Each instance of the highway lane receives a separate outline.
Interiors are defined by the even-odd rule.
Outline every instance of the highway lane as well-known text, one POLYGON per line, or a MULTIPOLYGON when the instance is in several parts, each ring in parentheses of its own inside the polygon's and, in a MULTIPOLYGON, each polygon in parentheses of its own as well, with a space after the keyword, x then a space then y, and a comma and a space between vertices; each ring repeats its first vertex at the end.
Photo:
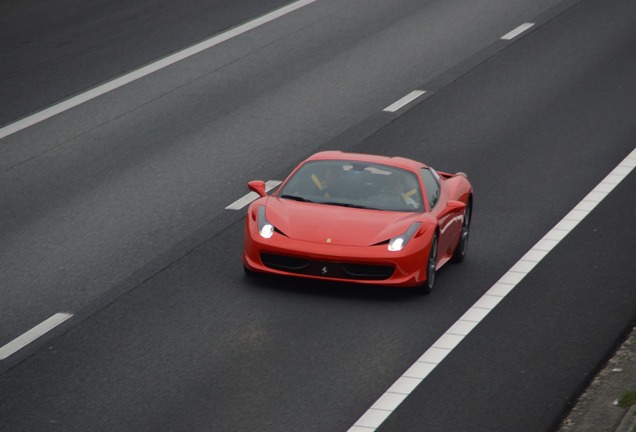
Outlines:
MULTIPOLYGON (((440 272, 437 290, 429 297, 355 287, 274 279, 252 282, 243 278, 239 264, 242 221, 239 214, 227 216, 227 223, 211 222, 212 239, 0 377, 0 415, 7 430, 45 430, 49 428, 121 430, 344 430, 505 271, 634 147, 633 113, 636 92, 630 23, 634 6, 620 1, 609 7, 598 2, 585 2, 534 32, 360 143, 342 144, 342 149, 421 156, 440 169, 467 170, 480 194, 468 261, 440 272), (541 203, 542 207, 529 209, 529 203, 541 203), (526 199, 518 202, 520 190, 526 199)), ((634 231, 616 232, 615 226, 627 226, 634 219, 633 190, 633 173, 514 293, 452 357, 382 426, 382 430, 407 430, 427 426, 437 430, 487 430, 547 430, 590 371, 610 349, 621 327, 634 318, 633 274, 629 270, 634 231), (599 279, 608 284, 607 292, 598 291, 599 279)), ((320 147, 333 146, 337 139, 320 147)))
MULTIPOLYGON (((474 167, 470 172, 477 191, 485 191, 474 214, 489 222, 473 230, 490 244, 477 256, 484 268, 519 257, 602 179, 636 144, 632 114, 636 95, 633 17, 634 6, 624 1, 607 8, 599 2, 584 2, 521 41, 446 90, 438 104, 423 104, 400 119, 410 124, 384 130, 367 149, 378 152, 389 137, 411 142, 438 143, 431 148, 433 155, 455 150, 457 164, 474 167), (465 150, 466 136, 476 151, 465 150), (459 113, 454 107, 458 102, 465 106, 459 113), (495 239, 506 240, 504 249, 495 239), (461 119, 459 130, 451 127, 461 119)), ((577 393, 612 351, 617 340, 636 318, 636 274, 633 269, 635 237, 632 221, 636 212, 632 197, 636 191, 634 171, 621 186, 558 246, 435 370, 378 430, 383 431, 420 430, 548 431, 555 427, 570 396, 577 393)), ((465 287, 479 282, 469 274, 451 285, 465 287)))
MULTIPOLYGON (((172 66, 3 139, 0 146, 0 212, 2 249, 0 283, 2 290, 0 344, 4 345, 57 312, 89 315, 150 276, 201 241, 200 230, 216 220, 223 228, 227 222, 223 207, 244 192, 244 184, 254 173, 276 179, 299 159, 380 110, 425 80, 430 79, 490 44, 527 17, 543 12, 557 2, 545 0, 529 6, 524 2, 422 2, 404 0, 399 3, 320 1, 172 66)), ((99 27, 91 39, 103 41, 104 27, 99 27)), ((70 75, 78 67, 71 61, 65 74, 70 75)), ((17 362, 27 349, 8 360, 17 362)), ((158 22, 173 22, 165 15, 158 22)))
POLYGON ((464 339, 386 421, 378 430, 382 432, 410 430, 455 431, 467 430, 484 431, 554 431, 573 400, 595 376, 595 372, 613 354, 617 343, 636 319, 635 279, 633 265, 636 236, 630 226, 636 214, 635 206, 624 198, 636 191, 636 176, 633 172, 604 202, 538 265, 478 326, 469 336, 464 339))
POLYGON ((147 0, 131 2, 119 1, 91 0, 80 2, 61 0, 45 3, 35 0, 12 0, 3 2, 0 8, 0 98, 11 103, 0 104, 0 126, 8 123, 157 59, 286 4, 286 0, 243 0, 230 2, 218 0, 187 0, 177 3, 159 0, 147 0))

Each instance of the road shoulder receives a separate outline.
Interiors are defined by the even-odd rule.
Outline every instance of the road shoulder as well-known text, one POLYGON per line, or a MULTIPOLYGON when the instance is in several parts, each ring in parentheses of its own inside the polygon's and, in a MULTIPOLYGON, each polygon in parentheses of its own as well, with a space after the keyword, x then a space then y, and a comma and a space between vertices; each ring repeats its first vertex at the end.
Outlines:
POLYGON ((636 417, 631 418, 635 411, 636 406, 632 406, 628 417, 628 409, 618 406, 618 401, 625 393, 636 391, 636 327, 634 327, 612 357, 603 367, 578 399, 570 412, 558 428, 557 432, 631 432, 636 431, 636 417))

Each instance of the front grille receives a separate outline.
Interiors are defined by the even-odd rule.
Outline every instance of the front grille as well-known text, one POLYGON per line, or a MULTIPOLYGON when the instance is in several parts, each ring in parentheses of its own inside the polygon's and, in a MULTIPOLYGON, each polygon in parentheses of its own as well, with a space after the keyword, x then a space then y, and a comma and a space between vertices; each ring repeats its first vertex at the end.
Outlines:
POLYGON ((392 266, 367 265, 361 264, 342 264, 344 271, 348 274, 353 278, 366 279, 388 279, 392 275, 394 271, 394 267, 392 266))
POLYGON ((307 260, 286 256, 273 254, 261 253, 261 259, 264 265, 271 268, 276 269, 295 272, 300 271, 308 266, 310 262, 307 260))
POLYGON ((261 259, 264 265, 270 268, 292 273, 349 280, 384 280, 390 278, 394 271, 394 266, 390 265, 374 265, 311 260, 275 254, 265 253, 261 253, 261 259))

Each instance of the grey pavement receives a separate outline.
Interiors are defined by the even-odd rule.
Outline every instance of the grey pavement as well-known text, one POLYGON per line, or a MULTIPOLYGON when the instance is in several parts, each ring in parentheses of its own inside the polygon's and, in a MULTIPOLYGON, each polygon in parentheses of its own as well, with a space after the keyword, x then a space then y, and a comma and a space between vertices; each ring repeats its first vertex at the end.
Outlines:
POLYGON ((628 335, 616 352, 601 369, 581 395, 569 414, 562 422, 557 432, 636 432, 636 404, 630 408, 623 408, 618 405, 618 399, 628 392, 636 391, 636 326, 628 335))

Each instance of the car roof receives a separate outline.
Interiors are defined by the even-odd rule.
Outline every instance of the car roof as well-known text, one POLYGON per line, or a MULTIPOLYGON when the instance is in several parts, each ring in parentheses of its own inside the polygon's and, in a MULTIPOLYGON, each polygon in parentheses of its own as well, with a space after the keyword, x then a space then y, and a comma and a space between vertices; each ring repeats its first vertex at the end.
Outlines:
POLYGON ((392 157, 358 153, 353 153, 331 150, 333 151, 323 151, 315 154, 306 159, 306 161, 327 160, 339 160, 358 161, 362 162, 383 164, 410 170, 418 170, 424 167, 428 167, 426 164, 410 159, 402 157, 392 157))

